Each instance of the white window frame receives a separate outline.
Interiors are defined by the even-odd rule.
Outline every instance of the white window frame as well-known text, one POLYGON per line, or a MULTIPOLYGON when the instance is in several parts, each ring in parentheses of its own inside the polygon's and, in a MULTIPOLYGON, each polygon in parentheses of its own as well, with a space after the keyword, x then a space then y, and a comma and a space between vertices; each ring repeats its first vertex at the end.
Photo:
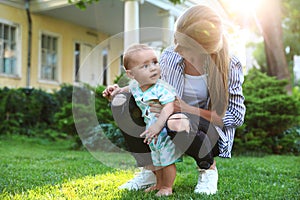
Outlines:
MULTIPOLYGON (((21 35, 22 31, 21 30, 21 26, 18 24, 4 19, 0 19, 0 23, 3 24, 16 28, 15 39, 16 37, 16 49, 14 53, 16 58, 15 71, 13 74, 3 73, 0 70, 0 76, 2 77, 17 78, 21 78, 21 67, 22 59, 21 50, 22 48, 21 43, 22 45, 21 39, 21 35)), ((2 47, 3 48, 4 48, 1 43, 2 41, 1 37, 0 40, 0 54, 3 55, 2 47)), ((1 58, 2 60, 2 57, 1 58)))
POLYGON ((41 83, 51 84, 58 85, 61 83, 62 70, 61 57, 61 38, 63 38, 59 34, 43 30, 39 33, 39 53, 38 76, 38 81, 41 83), (53 80, 43 79, 41 75, 42 71, 42 35, 46 35, 57 38, 57 80, 53 80))

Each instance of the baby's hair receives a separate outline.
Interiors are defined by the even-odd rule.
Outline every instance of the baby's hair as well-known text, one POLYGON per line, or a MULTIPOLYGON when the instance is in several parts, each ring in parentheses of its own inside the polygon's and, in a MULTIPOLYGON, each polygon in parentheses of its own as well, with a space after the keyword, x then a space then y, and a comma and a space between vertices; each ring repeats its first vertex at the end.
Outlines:
POLYGON ((145 44, 134 44, 130 46, 129 46, 124 53, 123 58, 123 64, 125 69, 128 70, 130 69, 130 64, 133 59, 132 55, 133 55, 139 51, 144 50, 154 50, 151 47, 145 44))

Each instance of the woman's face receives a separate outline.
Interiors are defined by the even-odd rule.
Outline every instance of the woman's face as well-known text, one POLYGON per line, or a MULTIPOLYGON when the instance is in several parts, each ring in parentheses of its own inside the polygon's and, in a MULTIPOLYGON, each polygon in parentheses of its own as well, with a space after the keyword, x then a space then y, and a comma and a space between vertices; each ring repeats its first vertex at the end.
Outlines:
POLYGON ((134 78, 139 84, 142 89, 147 89, 157 82, 157 81, 160 77, 160 72, 161 72, 157 57, 154 51, 152 50, 142 50, 137 52, 133 55, 133 61, 131 65, 134 66, 129 69, 131 70, 127 70, 127 73, 130 78, 134 78))
POLYGON ((191 64, 196 67, 201 66, 203 66, 205 62, 205 60, 209 55, 199 43, 193 39, 183 34, 177 32, 174 37, 175 39, 175 51, 179 53, 183 58, 191 64))

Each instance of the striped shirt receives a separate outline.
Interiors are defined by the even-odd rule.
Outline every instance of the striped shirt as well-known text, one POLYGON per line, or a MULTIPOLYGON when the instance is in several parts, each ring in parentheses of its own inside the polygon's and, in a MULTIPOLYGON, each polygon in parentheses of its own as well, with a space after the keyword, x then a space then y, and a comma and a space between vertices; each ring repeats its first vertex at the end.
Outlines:
MULTIPOLYGON (((219 157, 225 157, 230 158, 234 139, 235 131, 237 127, 243 124, 246 109, 244 103, 244 98, 242 90, 242 86, 244 79, 241 63, 237 58, 233 56, 230 60, 230 64, 229 66, 230 70, 228 80, 229 101, 227 109, 225 114, 222 120, 224 125, 222 129, 216 126, 215 126, 218 132, 220 137, 218 142, 219 150, 219 157)), ((177 92, 178 97, 182 98, 184 86, 184 67, 183 58, 179 54, 175 52, 173 47, 169 47, 165 49, 160 58, 161 78, 167 82, 175 88, 177 92)))

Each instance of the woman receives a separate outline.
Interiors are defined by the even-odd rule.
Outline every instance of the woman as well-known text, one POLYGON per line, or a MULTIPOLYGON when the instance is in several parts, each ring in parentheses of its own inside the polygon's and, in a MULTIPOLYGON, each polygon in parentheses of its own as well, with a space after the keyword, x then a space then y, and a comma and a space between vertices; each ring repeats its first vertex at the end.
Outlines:
MULTIPOLYGON (((178 120, 177 126, 168 126, 168 134, 173 138, 173 142, 196 160, 200 172, 197 185, 194 191, 196 193, 215 194, 217 190, 218 173, 217 172, 216 163, 213 158, 216 156, 225 157, 231 157, 231 153, 235 131, 236 127, 242 125, 245 113, 244 98, 242 91, 243 76, 241 63, 233 56, 229 56, 226 38, 223 32, 223 26, 220 17, 211 9, 205 6, 199 5, 187 9, 179 19, 176 24, 176 31, 174 36, 175 42, 175 47, 171 47, 166 49, 161 56, 160 63, 162 71, 161 78, 166 81, 176 89, 178 97, 175 103, 175 109, 176 113, 170 116, 169 120, 178 120)), ((145 178, 137 177, 120 187, 122 188, 129 188, 130 186, 139 184, 137 182, 146 182, 149 177, 145 178)), ((160 107, 153 105, 152 112, 159 112, 160 107)), ((150 133, 145 140, 151 139, 153 137, 150 133)))

